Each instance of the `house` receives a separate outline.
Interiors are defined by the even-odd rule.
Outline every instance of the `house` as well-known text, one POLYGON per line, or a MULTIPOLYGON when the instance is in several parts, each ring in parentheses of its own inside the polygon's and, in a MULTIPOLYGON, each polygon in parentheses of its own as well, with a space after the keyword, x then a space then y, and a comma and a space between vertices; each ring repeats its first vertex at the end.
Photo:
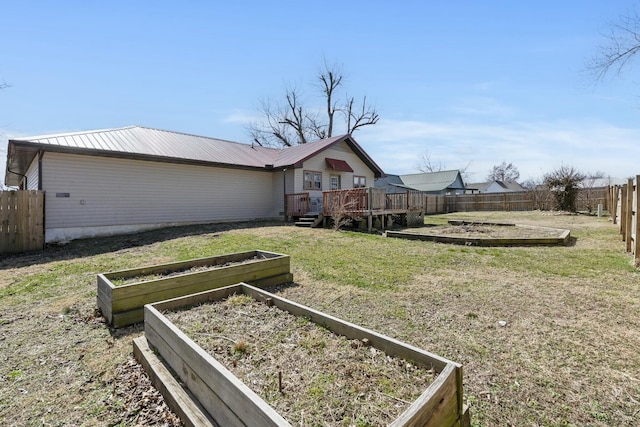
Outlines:
POLYGON ((385 188, 387 193, 404 192, 407 190, 415 190, 436 195, 461 194, 464 192, 465 186, 459 170, 450 170, 428 173, 420 173, 404 175, 388 175, 384 178, 376 181, 375 186, 378 188, 385 188))
POLYGON ((5 183, 10 186, 45 191, 45 242, 65 241, 77 238, 126 233, 173 225, 261 219, 284 219, 288 212, 286 204, 287 195, 305 193, 317 203, 322 201, 322 190, 371 186, 376 178, 383 176, 383 172, 351 135, 343 135, 283 149, 264 147, 187 134, 137 126, 121 128, 40 136, 8 140, 5 183))
POLYGON ((515 181, 503 181, 495 180, 490 182, 475 183, 467 185, 465 193, 470 194, 491 193, 518 192, 527 190, 523 186, 515 181))

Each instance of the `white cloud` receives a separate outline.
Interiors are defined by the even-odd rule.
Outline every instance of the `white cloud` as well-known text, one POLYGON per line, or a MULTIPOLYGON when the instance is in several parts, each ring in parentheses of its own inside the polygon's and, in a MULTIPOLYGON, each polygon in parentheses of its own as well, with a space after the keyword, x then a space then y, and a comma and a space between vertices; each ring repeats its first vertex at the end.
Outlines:
POLYGON ((466 120, 436 122, 418 121, 382 120, 376 125, 362 130, 355 137, 384 170, 390 173, 415 173, 422 154, 428 152, 432 161, 443 163, 446 168, 462 168, 471 162, 472 180, 482 181, 493 165, 506 161, 516 164, 521 173, 521 179, 537 178, 562 164, 570 164, 584 172, 601 171, 616 177, 626 177, 640 173, 640 166, 637 161, 640 156, 640 129, 623 128, 596 121, 514 122, 507 125, 495 125, 466 120))
POLYGON ((221 121, 224 123, 237 124, 246 125, 252 122, 254 122, 260 117, 254 113, 249 113, 245 111, 241 110, 235 110, 222 117, 221 121))

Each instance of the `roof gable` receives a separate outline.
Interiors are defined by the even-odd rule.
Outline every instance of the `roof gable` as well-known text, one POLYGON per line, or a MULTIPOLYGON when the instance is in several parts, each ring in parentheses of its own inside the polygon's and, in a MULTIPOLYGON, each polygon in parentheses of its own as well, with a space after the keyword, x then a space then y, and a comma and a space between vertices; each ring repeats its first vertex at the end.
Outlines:
POLYGON ((338 136, 282 149, 273 166, 276 168, 289 167, 301 167, 304 162, 336 144, 344 141, 347 145, 374 173, 374 177, 380 177, 385 175, 383 171, 354 139, 350 134, 338 136))

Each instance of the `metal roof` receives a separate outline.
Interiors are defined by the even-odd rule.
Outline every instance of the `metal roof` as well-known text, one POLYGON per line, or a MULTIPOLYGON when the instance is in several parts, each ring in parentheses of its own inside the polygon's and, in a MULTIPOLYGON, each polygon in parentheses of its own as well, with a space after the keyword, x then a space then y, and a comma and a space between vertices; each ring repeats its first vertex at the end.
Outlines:
POLYGON ((346 141, 354 151, 374 172, 377 176, 384 173, 349 135, 345 135, 282 149, 271 148, 182 133, 137 126, 121 128, 38 136, 13 140, 9 140, 5 181, 6 185, 18 185, 27 168, 40 150, 115 157, 160 161, 205 164, 230 167, 267 169, 289 167, 300 167, 304 161, 321 151, 341 141, 346 141))
POLYGON ((441 191, 450 188, 463 189, 463 186, 452 187, 460 175, 459 170, 450 170, 448 171, 444 171, 428 173, 421 173, 404 175, 400 175, 400 178, 406 187, 421 191, 430 192, 441 191))

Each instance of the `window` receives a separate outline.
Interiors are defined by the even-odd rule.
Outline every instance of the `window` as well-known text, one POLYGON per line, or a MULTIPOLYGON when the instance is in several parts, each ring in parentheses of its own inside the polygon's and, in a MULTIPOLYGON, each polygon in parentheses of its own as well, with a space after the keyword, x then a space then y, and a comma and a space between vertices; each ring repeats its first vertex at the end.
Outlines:
POLYGON ((355 176, 354 174, 354 179, 353 188, 362 188, 366 187, 366 177, 362 176, 355 176))
POLYGON ((322 190, 322 173, 313 171, 303 171, 304 180, 303 185, 305 190, 322 190))
POLYGON ((340 175, 330 175, 330 189, 333 190, 339 190, 341 186, 340 183, 340 175))

